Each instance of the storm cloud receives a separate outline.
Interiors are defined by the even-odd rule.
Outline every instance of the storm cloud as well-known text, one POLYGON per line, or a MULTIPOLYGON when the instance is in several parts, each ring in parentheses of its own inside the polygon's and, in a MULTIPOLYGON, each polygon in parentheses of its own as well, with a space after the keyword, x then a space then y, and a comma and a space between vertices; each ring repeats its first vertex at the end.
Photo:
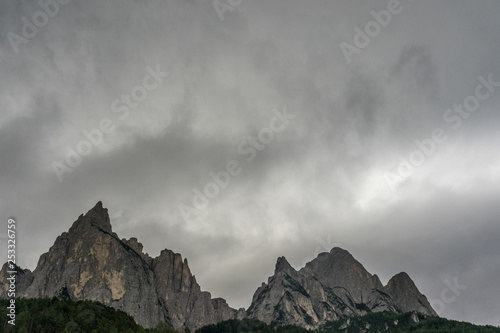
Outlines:
POLYGON ((500 205, 499 104, 500 4, 496 1, 399 1, 399 12, 376 34, 366 30, 367 23, 377 24, 372 12, 387 10, 396 1, 286 1, 242 0, 221 11, 210 1, 190 0, 53 1, 46 9, 35 1, 2 0, 0 4, 0 183, 0 211, 5 222, 13 215, 18 223, 18 264, 34 270, 38 259, 75 220, 101 200, 110 213, 113 229, 121 238, 137 237, 152 257, 166 247, 185 256, 202 289, 227 299, 231 307, 248 307, 254 290, 272 274, 277 257, 284 255, 297 270, 319 253, 340 245, 386 282, 395 274, 405 270, 433 304, 443 303, 441 316, 478 323, 500 325, 500 265, 500 205), (474 112, 456 113, 453 108, 476 94, 477 85, 484 97, 474 112), (455 279, 467 287, 449 304, 442 301, 442 290, 455 279), (369 45, 356 46, 358 31, 371 35, 369 45), (358 49, 348 61, 340 45, 344 42, 358 49), (462 118, 458 129, 445 115, 449 110, 462 118), (236 161, 241 169, 233 175, 227 172, 229 161, 236 161), (216 174, 230 176, 218 180, 225 184, 210 188, 216 174), (208 199, 202 206, 193 204, 198 192, 208 199), (77 152, 82 160, 69 165, 68 156, 77 152), (272 120, 285 111, 291 118, 272 120), (444 140, 432 140, 437 129, 444 140), (101 131, 103 120, 112 130, 101 131))

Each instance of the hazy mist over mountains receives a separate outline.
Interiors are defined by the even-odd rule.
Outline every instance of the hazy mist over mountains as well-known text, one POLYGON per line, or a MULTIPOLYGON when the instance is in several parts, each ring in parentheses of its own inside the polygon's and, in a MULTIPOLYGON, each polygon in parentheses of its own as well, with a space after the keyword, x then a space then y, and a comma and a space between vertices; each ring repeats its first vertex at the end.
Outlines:
MULTIPOLYGON (((180 0, 138 2, 129 0, 40 2, 5 0, 0 1, 0 211, 4 221, 13 216, 17 223, 17 264, 34 271, 40 257, 77 218, 101 200, 108 209, 114 232, 126 240, 136 237, 153 259, 167 248, 187 259, 197 282, 215 298, 223 297, 232 309, 249 308, 254 292, 275 273, 276 259, 284 256, 292 269, 300 272, 305 264, 336 247, 345 249, 386 287, 395 274, 405 271, 440 316, 482 324, 500 325, 499 207, 500 191, 500 138, 499 3, 495 1, 349 1, 180 0)), ((5 228, 0 231, 0 247, 6 248, 5 228)))

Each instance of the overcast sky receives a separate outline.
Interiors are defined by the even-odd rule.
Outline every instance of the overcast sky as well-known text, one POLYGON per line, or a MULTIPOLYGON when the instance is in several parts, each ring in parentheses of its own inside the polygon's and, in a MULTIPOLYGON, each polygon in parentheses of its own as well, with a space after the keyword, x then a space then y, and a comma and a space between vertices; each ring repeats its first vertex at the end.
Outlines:
POLYGON ((5 222, 13 215, 18 223, 18 264, 33 271, 38 259, 75 220, 101 200, 109 210, 113 228, 121 238, 137 237, 152 257, 166 247, 185 256, 202 289, 227 299, 231 307, 248 307, 255 289, 272 274, 277 257, 284 255, 297 270, 319 253, 338 245, 352 253, 372 274, 378 274, 385 285, 395 273, 406 271, 443 317, 500 325, 500 153, 500 61, 500 3, 494 0, 446 1, 377 1, 221 0, 217 10, 211 0, 132 1, 72 1, 47 8, 48 16, 35 1, 0 0, 0 212, 5 222), (219 174, 223 187, 215 186, 211 174, 219 174), (84 130, 94 134, 92 143, 85 143, 84 130), (460 290, 444 290, 456 279, 460 290), (68 158, 70 149, 88 155, 68 158), (225 174, 228 164, 233 174, 225 174))

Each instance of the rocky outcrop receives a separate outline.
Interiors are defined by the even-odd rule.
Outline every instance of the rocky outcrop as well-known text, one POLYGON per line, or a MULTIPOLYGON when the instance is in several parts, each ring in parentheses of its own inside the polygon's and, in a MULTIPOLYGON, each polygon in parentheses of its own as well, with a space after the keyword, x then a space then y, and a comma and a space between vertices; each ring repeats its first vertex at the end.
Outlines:
POLYGON ((215 323, 215 310, 212 304, 210 293, 201 291, 200 287, 197 283, 195 277, 191 274, 186 258, 183 262, 181 255, 168 250, 163 250, 160 255, 152 260, 152 268, 156 278, 156 288, 158 295, 167 311, 166 314, 168 322, 174 327, 186 327, 191 329, 198 328, 211 323, 215 323))
POLYGON ((215 298, 213 299, 212 300, 212 304, 214 308, 215 312, 215 321, 218 322, 236 318, 237 314, 238 314, 239 310, 237 311, 229 306, 224 298, 215 298))
POLYGON ((261 320, 269 324, 294 324, 310 329, 314 329, 327 322, 347 317, 363 315, 372 312, 380 312, 387 311, 400 312, 417 311, 425 314, 436 315, 424 296, 420 293, 408 276, 398 277, 385 288, 376 275, 372 275, 348 252, 339 248, 334 248, 328 253, 322 253, 298 272, 291 266, 284 257, 280 257, 277 262, 274 275, 268 279, 268 283, 263 283, 254 294, 251 305, 247 311, 249 317, 261 320))
POLYGON ((426 297, 420 293, 411 278, 404 271, 392 277, 385 288, 387 292, 391 297, 400 311, 405 312, 415 311, 421 313, 436 316, 438 315, 431 306, 426 297))
MULTIPOLYGON (((300 274, 288 263, 284 257, 280 257, 276 263, 275 274, 255 292, 251 305, 247 311, 248 316, 265 322, 269 324, 275 324, 279 325, 292 324, 298 325, 307 328, 312 328, 316 327, 317 323, 327 318, 329 320, 335 320, 339 318, 332 304, 327 304, 328 292, 323 288, 318 280, 314 279, 308 280, 304 275, 300 274)), ((339 299, 335 304, 336 305, 343 302, 339 299)))
POLYGON ((33 276, 32 272, 28 269, 23 269, 19 267, 15 264, 5 263, 0 271, 0 298, 11 298, 11 296, 16 296, 23 295, 24 293, 31 284, 33 280, 33 276), (11 284, 13 282, 15 283, 15 287, 11 290, 11 284), (14 295, 11 294, 14 292, 14 295))
MULTIPOLYGON (((212 303, 210 293, 202 291, 191 273, 186 259, 182 259, 181 255, 168 250, 163 250, 158 257, 153 258, 142 252, 143 246, 134 238, 121 241, 112 230, 107 210, 100 202, 85 215, 81 215, 68 231, 60 235, 48 252, 42 255, 34 272, 24 271, 24 287, 19 286, 20 295, 30 298, 45 297, 59 297, 77 300, 94 300, 127 312, 143 327, 154 327, 161 321, 166 322, 179 330, 189 329, 193 331, 198 328, 234 316, 236 310, 230 308, 225 301, 217 301, 217 310, 212 303)), ((2 284, 2 295, 5 294, 5 285, 2 284)))

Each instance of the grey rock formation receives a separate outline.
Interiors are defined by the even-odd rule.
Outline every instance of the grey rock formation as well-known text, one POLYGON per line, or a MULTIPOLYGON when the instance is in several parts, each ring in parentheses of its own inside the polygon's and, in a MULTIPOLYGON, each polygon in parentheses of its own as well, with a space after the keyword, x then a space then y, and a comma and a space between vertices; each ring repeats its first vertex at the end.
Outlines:
POLYGON ((437 314, 431 306, 426 297, 420 293, 411 278, 404 271, 392 277, 385 288, 388 294, 391 296, 399 310, 403 312, 407 312, 414 311, 435 316, 437 316, 437 314))
MULTIPOLYGON (((214 308, 215 312, 215 321, 218 322, 237 318, 237 314, 240 313, 241 309, 237 311, 236 310, 231 308, 227 303, 225 299, 221 298, 215 298, 213 299, 212 300, 212 304, 214 308)), ((244 308, 243 311, 244 313, 244 308)))
POLYGON ((9 267, 9 263, 5 263, 0 271, 0 298, 11 298, 12 290, 14 290, 15 297, 20 297, 18 296, 23 295, 32 282, 33 280, 33 276, 32 272, 28 269, 25 270, 12 263, 13 268, 9 267), (11 282, 14 282, 10 277, 15 277, 15 287, 12 289, 10 289, 11 282))
POLYGON ((309 329, 317 326, 317 323, 326 319, 331 320, 335 320, 339 318, 332 305, 327 303, 328 293, 321 285, 319 281, 315 279, 308 279, 291 267, 284 257, 280 257, 276 263, 275 274, 269 279, 267 284, 263 283, 261 287, 257 289, 253 297, 251 305, 247 311, 248 316, 265 322, 269 324, 276 324, 280 325, 293 324, 299 325, 309 329))
POLYGON ((294 324, 310 329, 316 328, 328 321, 375 312, 389 311, 398 312, 418 311, 425 314, 436 315, 433 309, 408 276, 399 274, 389 282, 388 286, 384 287, 376 275, 372 275, 348 252, 339 248, 333 248, 330 253, 322 253, 303 268, 297 272, 282 256, 277 261, 274 275, 255 292, 251 305, 247 311, 249 317, 261 320, 269 324, 294 324))
POLYGON ((160 322, 166 322, 181 331, 188 329, 192 331, 203 326, 234 318, 241 319, 248 317, 279 325, 294 324, 310 329, 316 328, 327 321, 374 312, 386 311, 403 312, 415 311, 430 315, 437 315, 406 273, 401 273, 393 277, 385 288, 376 275, 371 275, 349 252, 335 247, 328 253, 321 254, 297 272, 284 257, 278 258, 273 276, 256 291, 248 310, 231 308, 223 298, 211 298, 210 293, 202 291, 186 260, 179 254, 166 249, 154 258, 143 252, 143 246, 136 238, 120 239, 112 230, 107 210, 100 201, 87 214, 79 216, 68 231, 61 234, 50 249, 40 257, 37 267, 33 272, 4 264, 0 273, 0 297, 7 299, 9 290, 8 271, 16 270, 16 297, 57 297, 65 299, 97 301, 129 313, 143 327, 154 327, 160 322))
POLYGON ((146 327, 151 327, 157 324, 164 316, 155 288, 155 278, 154 273, 140 255, 129 246, 122 242, 112 230, 107 211, 100 202, 85 215, 81 215, 68 231, 58 237, 49 251, 41 256, 37 266, 33 273, 34 279, 24 295, 29 298, 44 297, 53 297, 63 293, 67 294, 72 300, 89 300, 98 301, 124 311, 133 316, 138 323, 146 327))
MULTIPOLYGON (((120 240, 112 230, 107 209, 99 202, 87 214, 81 215, 68 231, 60 235, 48 252, 42 255, 33 273, 19 269, 22 283, 18 288, 20 295, 30 298, 45 297, 59 297, 77 300, 90 300, 97 301, 124 311, 131 315, 143 327, 154 327, 161 321, 169 323, 178 330, 189 329, 193 331, 200 327, 234 317, 236 310, 232 309, 221 299, 215 300, 216 309, 209 292, 202 292, 188 266, 187 260, 183 260, 181 255, 168 250, 162 251, 159 257, 153 258, 142 252, 142 245, 134 238, 127 240, 120 240)), ((6 284, 3 280, 0 289, 2 297, 6 297, 6 284)), ((6 270, 5 264, 2 273, 6 270)))

